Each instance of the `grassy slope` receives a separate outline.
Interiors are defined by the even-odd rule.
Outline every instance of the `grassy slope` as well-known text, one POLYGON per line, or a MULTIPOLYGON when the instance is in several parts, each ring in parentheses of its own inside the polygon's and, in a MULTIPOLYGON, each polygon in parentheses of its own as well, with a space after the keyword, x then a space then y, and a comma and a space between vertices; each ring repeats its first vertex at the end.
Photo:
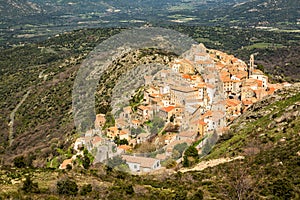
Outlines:
MULTIPOLYGON (((97 43, 114 34, 120 31, 120 29, 91 29, 87 30, 82 30, 64 34, 58 37, 54 37, 44 42, 6 49, 1 50, 3 51, 0 57, 0 92, 2 95, 0 97, 0 153, 5 153, 7 155, 26 154, 33 150, 42 157, 48 157, 53 149, 50 144, 55 143, 57 147, 63 148, 69 146, 64 144, 61 136, 71 135, 74 132, 71 112, 71 93, 73 81, 81 62, 97 43), (15 129, 16 143, 11 148, 7 148, 9 115, 30 87, 33 91, 20 108, 16 114, 15 129), (45 79, 37 77, 41 74, 49 76, 45 79)), ((177 26, 172 28, 189 35, 199 41, 205 39, 206 45, 210 48, 214 48, 224 50, 230 53, 236 53, 246 59, 250 53, 254 53, 258 49, 240 51, 241 46, 253 45, 258 42, 263 42, 270 43, 270 38, 275 38, 278 43, 287 43, 287 46, 296 47, 297 43, 295 34, 289 33, 277 33, 260 31, 255 33, 253 30, 226 29, 218 27, 195 27, 177 26)), ((267 49, 263 49, 264 57, 264 61, 273 64, 277 64, 277 54, 281 54, 281 48, 270 51, 267 49), (271 57, 267 55, 275 55, 271 57)), ((115 70, 114 76, 108 76, 110 81, 122 71, 115 70)), ((284 69, 294 76, 298 73, 293 73, 287 65, 284 69)), ((99 113, 109 109, 108 107, 103 110, 99 109, 105 107, 106 104, 97 108, 99 113)), ((287 47, 281 55, 286 55, 291 52, 287 47)), ((297 62, 289 63, 297 70, 297 62)), ((297 61, 297 56, 290 55, 290 57, 297 61)), ((99 95, 109 99, 109 95, 99 95)), ((121 62, 119 67, 127 64, 121 62)), ((108 90, 101 92, 106 94, 108 90)))
MULTIPOLYGON (((256 104, 247 112, 235 121, 231 126, 230 131, 221 138, 218 144, 214 147, 213 152, 205 159, 211 159, 222 156, 247 155, 247 147, 259 148, 257 150, 268 148, 270 144, 280 145, 279 140, 285 137, 287 141, 292 140, 300 133, 299 117, 295 119, 292 118, 280 123, 276 123, 276 120, 284 115, 289 107, 300 101, 299 84, 289 91, 293 91, 294 92, 280 91, 276 94, 276 98, 283 99, 280 101, 271 102, 274 97, 270 97, 262 102, 256 104)), ((297 111, 296 107, 288 112, 297 111)))
POLYGON ((170 173, 166 171, 158 175, 135 176, 116 171, 112 171, 102 166, 97 166, 88 170, 77 168, 70 171, 66 171, 43 169, 24 169, 2 168, 0 180, 0 185, 3 190, 0 194, 3 198, 17 197, 24 200, 30 196, 33 199, 45 199, 49 198, 58 199, 74 199, 74 197, 58 195, 56 189, 56 182, 68 177, 76 182, 80 189, 86 184, 92 184, 93 191, 83 196, 77 194, 75 199, 115 199, 119 198, 126 199, 193 199, 201 189, 205 199, 256 199, 299 199, 300 167, 299 153, 300 149, 300 140, 299 136, 300 126, 300 117, 292 117, 288 114, 299 111, 300 101, 299 84, 287 91, 280 91, 276 95, 253 106, 250 111, 242 116, 233 123, 230 133, 224 136, 205 159, 212 159, 226 156, 245 155, 245 160, 226 163, 200 172, 176 173, 170 173), (38 182, 41 194, 27 194, 20 190, 22 186, 21 179, 30 174, 34 182, 38 182), (283 115, 286 119, 279 120, 283 115), (10 183, 17 181, 14 185, 10 183))

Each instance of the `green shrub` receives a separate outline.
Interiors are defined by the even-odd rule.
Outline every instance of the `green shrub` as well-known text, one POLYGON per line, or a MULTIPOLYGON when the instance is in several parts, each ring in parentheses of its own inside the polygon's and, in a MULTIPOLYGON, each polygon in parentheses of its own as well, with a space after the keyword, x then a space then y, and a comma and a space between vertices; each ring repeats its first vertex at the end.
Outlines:
POLYGON ((200 189, 198 189, 195 194, 191 197, 191 200, 202 200, 203 198, 203 191, 200 189))
POLYGON ((75 181, 73 181, 69 179, 63 179, 65 180, 61 180, 57 182, 57 190, 59 194, 68 195, 77 195, 78 191, 78 186, 75 181))
POLYGON ((26 167, 26 162, 24 156, 17 156, 19 157, 15 157, 13 161, 15 167, 19 168, 23 168, 26 167))
POLYGON ((34 183, 28 175, 23 183, 23 185, 21 189, 26 193, 39 193, 40 191, 38 187, 38 183, 34 183))
POLYGON ((83 196, 91 192, 92 192, 92 185, 90 184, 85 184, 87 185, 83 185, 81 189, 80 194, 81 195, 83 196))
POLYGON ((185 167, 189 167, 197 163, 198 163, 199 159, 198 151, 197 150, 194 146, 190 146, 184 153, 184 157, 183 166, 185 167))

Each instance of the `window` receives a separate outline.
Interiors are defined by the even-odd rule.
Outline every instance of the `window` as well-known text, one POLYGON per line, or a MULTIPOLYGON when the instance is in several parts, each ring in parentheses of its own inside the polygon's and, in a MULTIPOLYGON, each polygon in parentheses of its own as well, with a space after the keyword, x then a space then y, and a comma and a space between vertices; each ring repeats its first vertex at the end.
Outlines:
POLYGON ((137 165, 134 165, 134 169, 137 169, 137 165))

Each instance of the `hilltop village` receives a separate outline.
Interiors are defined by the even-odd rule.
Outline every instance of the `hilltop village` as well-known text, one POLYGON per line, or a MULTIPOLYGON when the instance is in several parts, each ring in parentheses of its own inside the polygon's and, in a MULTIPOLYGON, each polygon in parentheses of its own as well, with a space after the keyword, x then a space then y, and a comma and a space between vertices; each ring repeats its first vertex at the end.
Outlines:
MULTIPOLYGON (((115 117, 115 122, 113 126, 107 127, 107 117, 101 113, 96 115, 94 129, 88 131, 84 136, 77 139, 73 147, 80 155, 83 145, 95 156, 95 162, 102 162, 115 156, 121 156, 132 172, 148 172, 162 168, 163 163, 167 160, 172 159, 178 163, 182 161, 182 151, 180 147, 194 145, 200 154, 206 138, 214 134, 221 135, 228 130, 228 126, 233 120, 246 111, 251 105, 267 96, 272 94, 277 90, 289 85, 288 83, 274 84, 269 83, 268 78, 262 71, 256 68, 252 54, 248 63, 220 51, 207 49, 201 44, 193 47, 183 58, 179 58, 169 63, 168 69, 161 70, 154 76, 144 76, 145 85, 137 91, 130 105, 123 106, 115 117)), ((60 169, 64 169, 67 165, 71 165, 76 156, 61 163, 60 169)))

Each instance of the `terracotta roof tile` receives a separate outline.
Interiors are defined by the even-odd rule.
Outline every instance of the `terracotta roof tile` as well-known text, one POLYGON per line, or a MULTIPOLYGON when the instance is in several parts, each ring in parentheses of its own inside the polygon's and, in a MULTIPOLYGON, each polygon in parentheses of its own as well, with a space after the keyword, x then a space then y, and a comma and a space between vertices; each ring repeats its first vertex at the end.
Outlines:
POLYGON ((160 108, 160 110, 167 112, 173 111, 172 110, 176 107, 172 106, 170 106, 166 107, 160 108))
POLYGON ((128 145, 121 145, 117 147, 117 148, 127 151, 132 149, 132 147, 128 145))

